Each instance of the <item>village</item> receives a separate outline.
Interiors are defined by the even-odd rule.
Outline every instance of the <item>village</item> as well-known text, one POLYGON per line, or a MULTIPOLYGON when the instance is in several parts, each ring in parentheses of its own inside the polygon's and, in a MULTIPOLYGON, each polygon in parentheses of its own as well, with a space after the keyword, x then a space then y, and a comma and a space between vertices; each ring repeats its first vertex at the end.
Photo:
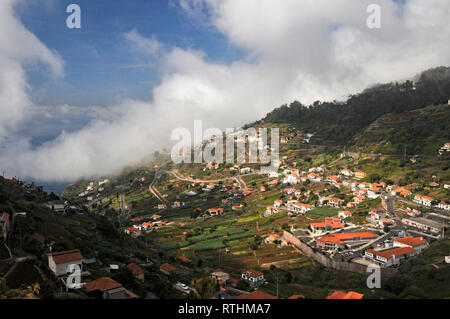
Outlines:
MULTIPOLYGON (((439 182, 433 177, 423 189, 414 184, 401 186, 365 172, 355 159, 343 153, 331 163, 311 166, 309 160, 299 162, 297 157, 282 156, 278 163, 279 171, 262 174, 256 165, 228 165, 213 163, 197 165, 200 178, 161 164, 154 164, 153 169, 141 171, 124 183, 117 183, 108 179, 87 182, 81 191, 69 199, 52 199, 43 204, 48 210, 62 217, 74 214, 82 216, 90 212, 115 211, 120 222, 120 232, 149 247, 165 250, 161 263, 131 256, 121 262, 102 260, 95 253, 83 254, 80 248, 54 252, 47 242, 47 268, 58 281, 60 292, 94 298, 112 299, 151 298, 152 293, 140 296, 113 278, 124 269, 133 275, 135 281, 143 283, 150 269, 166 276, 175 291, 183 295, 202 296, 198 282, 211 281, 212 289, 211 297, 222 299, 303 299, 307 294, 300 289, 280 295, 277 281, 269 272, 294 270, 297 263, 320 264, 331 269, 366 275, 368 266, 377 265, 387 277, 395 274, 403 263, 423 254, 431 245, 445 239, 445 230, 450 223, 450 206, 448 200, 440 199, 448 195, 449 184, 439 182), (143 193, 141 200, 150 202, 140 211, 135 207, 139 201, 132 201, 138 191, 143 193), (194 272, 208 275, 202 279, 193 279, 194 272), (435 199, 429 195, 434 193, 441 194, 435 199), (66 273, 69 266, 75 272, 66 273)), ((327 299, 361 299, 365 294, 361 291, 333 289, 327 292, 327 299)), ((14 218, 27 213, 3 214, 0 223, 1 236, 6 240, 14 218)), ((42 191, 39 187, 21 183, 28 195, 41 196, 42 191)), ((16 263, 6 276, 11 277, 20 263, 16 263)), ((44 240, 37 234, 35 239, 44 244, 44 240)), ((447 142, 442 149, 449 150, 447 142)), ((442 263, 450 261, 447 257, 442 263)))

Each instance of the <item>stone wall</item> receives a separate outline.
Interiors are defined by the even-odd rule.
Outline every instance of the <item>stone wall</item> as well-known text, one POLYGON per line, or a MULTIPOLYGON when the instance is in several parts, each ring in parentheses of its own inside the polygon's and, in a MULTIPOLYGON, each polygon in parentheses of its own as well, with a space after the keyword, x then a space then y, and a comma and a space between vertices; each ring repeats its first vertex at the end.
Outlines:
MULTIPOLYGON (((290 232, 284 231, 284 239, 300 250, 304 254, 309 257, 326 267, 332 268, 337 270, 341 270, 355 272, 366 275, 368 275, 367 268, 366 266, 354 262, 340 261, 334 260, 324 255, 317 251, 316 252, 310 247, 306 244, 302 242, 292 234, 290 232)), ((388 276, 395 274, 397 272, 396 269, 388 268, 381 268, 381 274, 388 276)))

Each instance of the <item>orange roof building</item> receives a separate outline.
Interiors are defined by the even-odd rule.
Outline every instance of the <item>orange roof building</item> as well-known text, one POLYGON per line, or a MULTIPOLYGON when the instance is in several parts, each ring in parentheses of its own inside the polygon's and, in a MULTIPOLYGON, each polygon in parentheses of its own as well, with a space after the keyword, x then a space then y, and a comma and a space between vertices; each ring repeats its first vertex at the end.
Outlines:
POLYGON ((132 273, 135 277, 144 279, 144 270, 134 263, 130 263, 132 264, 127 265, 127 267, 132 273))
POLYGON ((79 249, 75 249, 77 250, 72 250, 52 253, 48 255, 48 261, 49 267, 57 277, 62 276, 67 274, 67 268, 69 265, 76 264, 82 269, 82 265, 83 257, 79 249))
POLYGON ((138 296, 130 291, 126 289, 119 283, 112 279, 108 277, 103 277, 96 280, 87 283, 83 286, 87 291, 92 293, 97 292, 101 292, 103 299, 124 299, 137 298, 138 296))
POLYGON ((327 299, 362 299, 364 295, 353 291, 346 292, 337 290, 338 291, 335 291, 326 298, 327 299))
POLYGON ((304 295, 296 294, 298 295, 293 295, 288 298, 289 299, 305 299, 305 296, 304 295))
POLYGON ((178 256, 177 258, 183 262, 187 263, 191 263, 192 261, 188 258, 184 256, 178 256))
POLYGON ((173 266, 167 263, 166 264, 162 264, 160 267, 160 271, 166 274, 169 274, 175 271, 176 271, 176 267, 173 266))

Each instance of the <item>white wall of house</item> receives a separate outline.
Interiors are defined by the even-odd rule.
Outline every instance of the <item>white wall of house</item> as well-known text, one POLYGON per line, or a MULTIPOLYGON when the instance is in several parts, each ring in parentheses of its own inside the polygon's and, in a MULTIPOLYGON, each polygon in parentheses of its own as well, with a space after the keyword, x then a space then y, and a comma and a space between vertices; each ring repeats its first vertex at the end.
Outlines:
POLYGON ((75 264, 79 266, 80 267, 80 271, 82 271, 82 260, 75 261, 64 263, 62 263, 56 264, 52 256, 49 256, 48 259, 49 267, 52 271, 57 277, 66 275, 69 265, 73 265, 75 264))

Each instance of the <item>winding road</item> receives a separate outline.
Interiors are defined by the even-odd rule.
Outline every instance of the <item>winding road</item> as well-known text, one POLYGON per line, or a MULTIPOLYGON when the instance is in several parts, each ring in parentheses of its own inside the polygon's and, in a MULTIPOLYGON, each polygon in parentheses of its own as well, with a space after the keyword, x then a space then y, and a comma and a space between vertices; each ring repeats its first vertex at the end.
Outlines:
POLYGON ((154 178, 152 182, 149 186, 149 190, 159 201, 168 206, 169 206, 169 202, 164 198, 155 186, 155 185, 158 181, 162 175, 162 172, 159 170, 158 169, 155 173, 155 174, 154 178))

